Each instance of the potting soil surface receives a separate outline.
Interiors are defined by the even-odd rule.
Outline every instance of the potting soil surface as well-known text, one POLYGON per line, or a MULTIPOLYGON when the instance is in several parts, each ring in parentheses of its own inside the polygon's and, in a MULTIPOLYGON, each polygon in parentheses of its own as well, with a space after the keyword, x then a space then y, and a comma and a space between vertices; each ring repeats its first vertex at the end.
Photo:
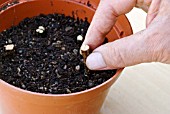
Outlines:
POLYGON ((77 35, 82 35, 84 39, 86 33, 89 26, 87 19, 82 20, 82 19, 72 17, 61 14, 53 14, 45 15, 41 14, 41 15, 31 18, 26 18, 16 26, 14 26, 0 33, 0 78, 8 83, 20 88, 30 91, 48 94, 66 94, 78 92, 94 87, 104 82, 113 76, 116 72, 116 70, 100 71, 93 71, 85 72, 85 66, 83 62, 83 57, 79 54, 79 50, 83 40, 77 40, 77 35))

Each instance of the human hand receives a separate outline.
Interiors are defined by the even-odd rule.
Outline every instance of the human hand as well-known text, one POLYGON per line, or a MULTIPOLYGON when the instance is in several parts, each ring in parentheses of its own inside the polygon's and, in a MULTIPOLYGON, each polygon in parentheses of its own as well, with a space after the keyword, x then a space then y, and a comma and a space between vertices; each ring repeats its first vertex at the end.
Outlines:
POLYGON ((86 61, 86 64, 89 69, 93 70, 114 69, 121 68, 138 64, 146 62, 160 62, 170 64, 170 31, 169 33, 170 27, 170 0, 101 0, 86 35, 85 40, 82 44, 88 44, 93 51, 88 57, 86 61), (147 19, 146 24, 147 28, 146 29, 135 34, 103 45, 101 45, 107 33, 111 30, 114 25, 116 21, 118 16, 130 12, 134 6, 141 8, 147 12, 147 19))

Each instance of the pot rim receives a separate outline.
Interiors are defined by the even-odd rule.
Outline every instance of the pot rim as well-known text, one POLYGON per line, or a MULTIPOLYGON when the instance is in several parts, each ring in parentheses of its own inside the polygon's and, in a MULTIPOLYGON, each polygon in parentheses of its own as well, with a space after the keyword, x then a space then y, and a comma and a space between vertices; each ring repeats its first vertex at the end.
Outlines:
POLYGON ((18 91, 22 92, 23 93, 35 95, 39 96, 50 97, 62 97, 73 96, 80 95, 81 94, 90 92, 95 90, 96 89, 100 88, 105 85, 108 84, 108 83, 116 78, 120 77, 119 76, 122 72, 124 68, 120 68, 122 69, 118 69, 115 75, 114 75, 109 79, 103 83, 99 85, 89 89, 83 91, 67 94, 50 94, 52 93, 48 94, 35 92, 30 91, 26 90, 20 88, 10 84, 6 82, 1 79, 0 78, 0 83, 4 84, 6 86, 10 87, 10 88, 15 90, 18 91))
MULTIPOLYGON (((92 5, 91 3, 92 6, 88 6, 84 3, 80 2, 84 0, 75 1, 77 0, 58 0, 61 1, 70 2, 81 5, 82 6, 86 7, 95 12, 95 10, 98 8, 94 7, 93 3, 92 5)), ((20 2, 18 3, 13 5, 4 10, 0 11, 0 14, 4 13, 5 11, 16 6, 27 2, 32 2, 37 1, 39 0, 17 0, 20 2)), ((129 33, 133 34, 133 29, 130 22, 125 14, 124 14, 120 16, 123 16, 129 26, 129 30, 130 32, 129 33)), ((1 8, 4 4, 11 2, 9 1, 13 1, 11 0, 7 0, 7 1, 1 4, 0 5, 1 8)), ((121 32, 119 31, 117 26, 115 23, 114 27, 116 28, 115 31, 119 33, 121 32)), ((117 36, 120 38, 121 38, 119 35, 117 36)))

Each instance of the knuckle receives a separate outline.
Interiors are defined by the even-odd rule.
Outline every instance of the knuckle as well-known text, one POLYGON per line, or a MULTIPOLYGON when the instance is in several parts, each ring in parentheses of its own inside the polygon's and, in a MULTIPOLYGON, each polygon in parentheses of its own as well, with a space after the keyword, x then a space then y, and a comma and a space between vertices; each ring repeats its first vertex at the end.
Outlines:
POLYGON ((160 31, 155 31, 157 32, 153 32, 149 38, 147 38, 146 42, 148 49, 148 53, 150 53, 151 59, 151 61, 158 62, 166 63, 170 61, 170 49, 169 45, 170 43, 170 39, 167 37, 170 36, 170 34, 169 33, 165 35, 165 33, 160 31))

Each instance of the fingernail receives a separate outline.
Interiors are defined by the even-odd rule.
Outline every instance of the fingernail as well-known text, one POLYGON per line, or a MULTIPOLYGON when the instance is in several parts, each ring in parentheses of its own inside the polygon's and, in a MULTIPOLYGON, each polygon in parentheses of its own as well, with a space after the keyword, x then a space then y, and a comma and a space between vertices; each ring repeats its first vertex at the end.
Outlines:
POLYGON ((93 70, 97 70, 107 67, 107 66, 102 56, 102 54, 98 52, 93 52, 95 53, 92 53, 87 57, 86 64, 89 69, 93 70))

